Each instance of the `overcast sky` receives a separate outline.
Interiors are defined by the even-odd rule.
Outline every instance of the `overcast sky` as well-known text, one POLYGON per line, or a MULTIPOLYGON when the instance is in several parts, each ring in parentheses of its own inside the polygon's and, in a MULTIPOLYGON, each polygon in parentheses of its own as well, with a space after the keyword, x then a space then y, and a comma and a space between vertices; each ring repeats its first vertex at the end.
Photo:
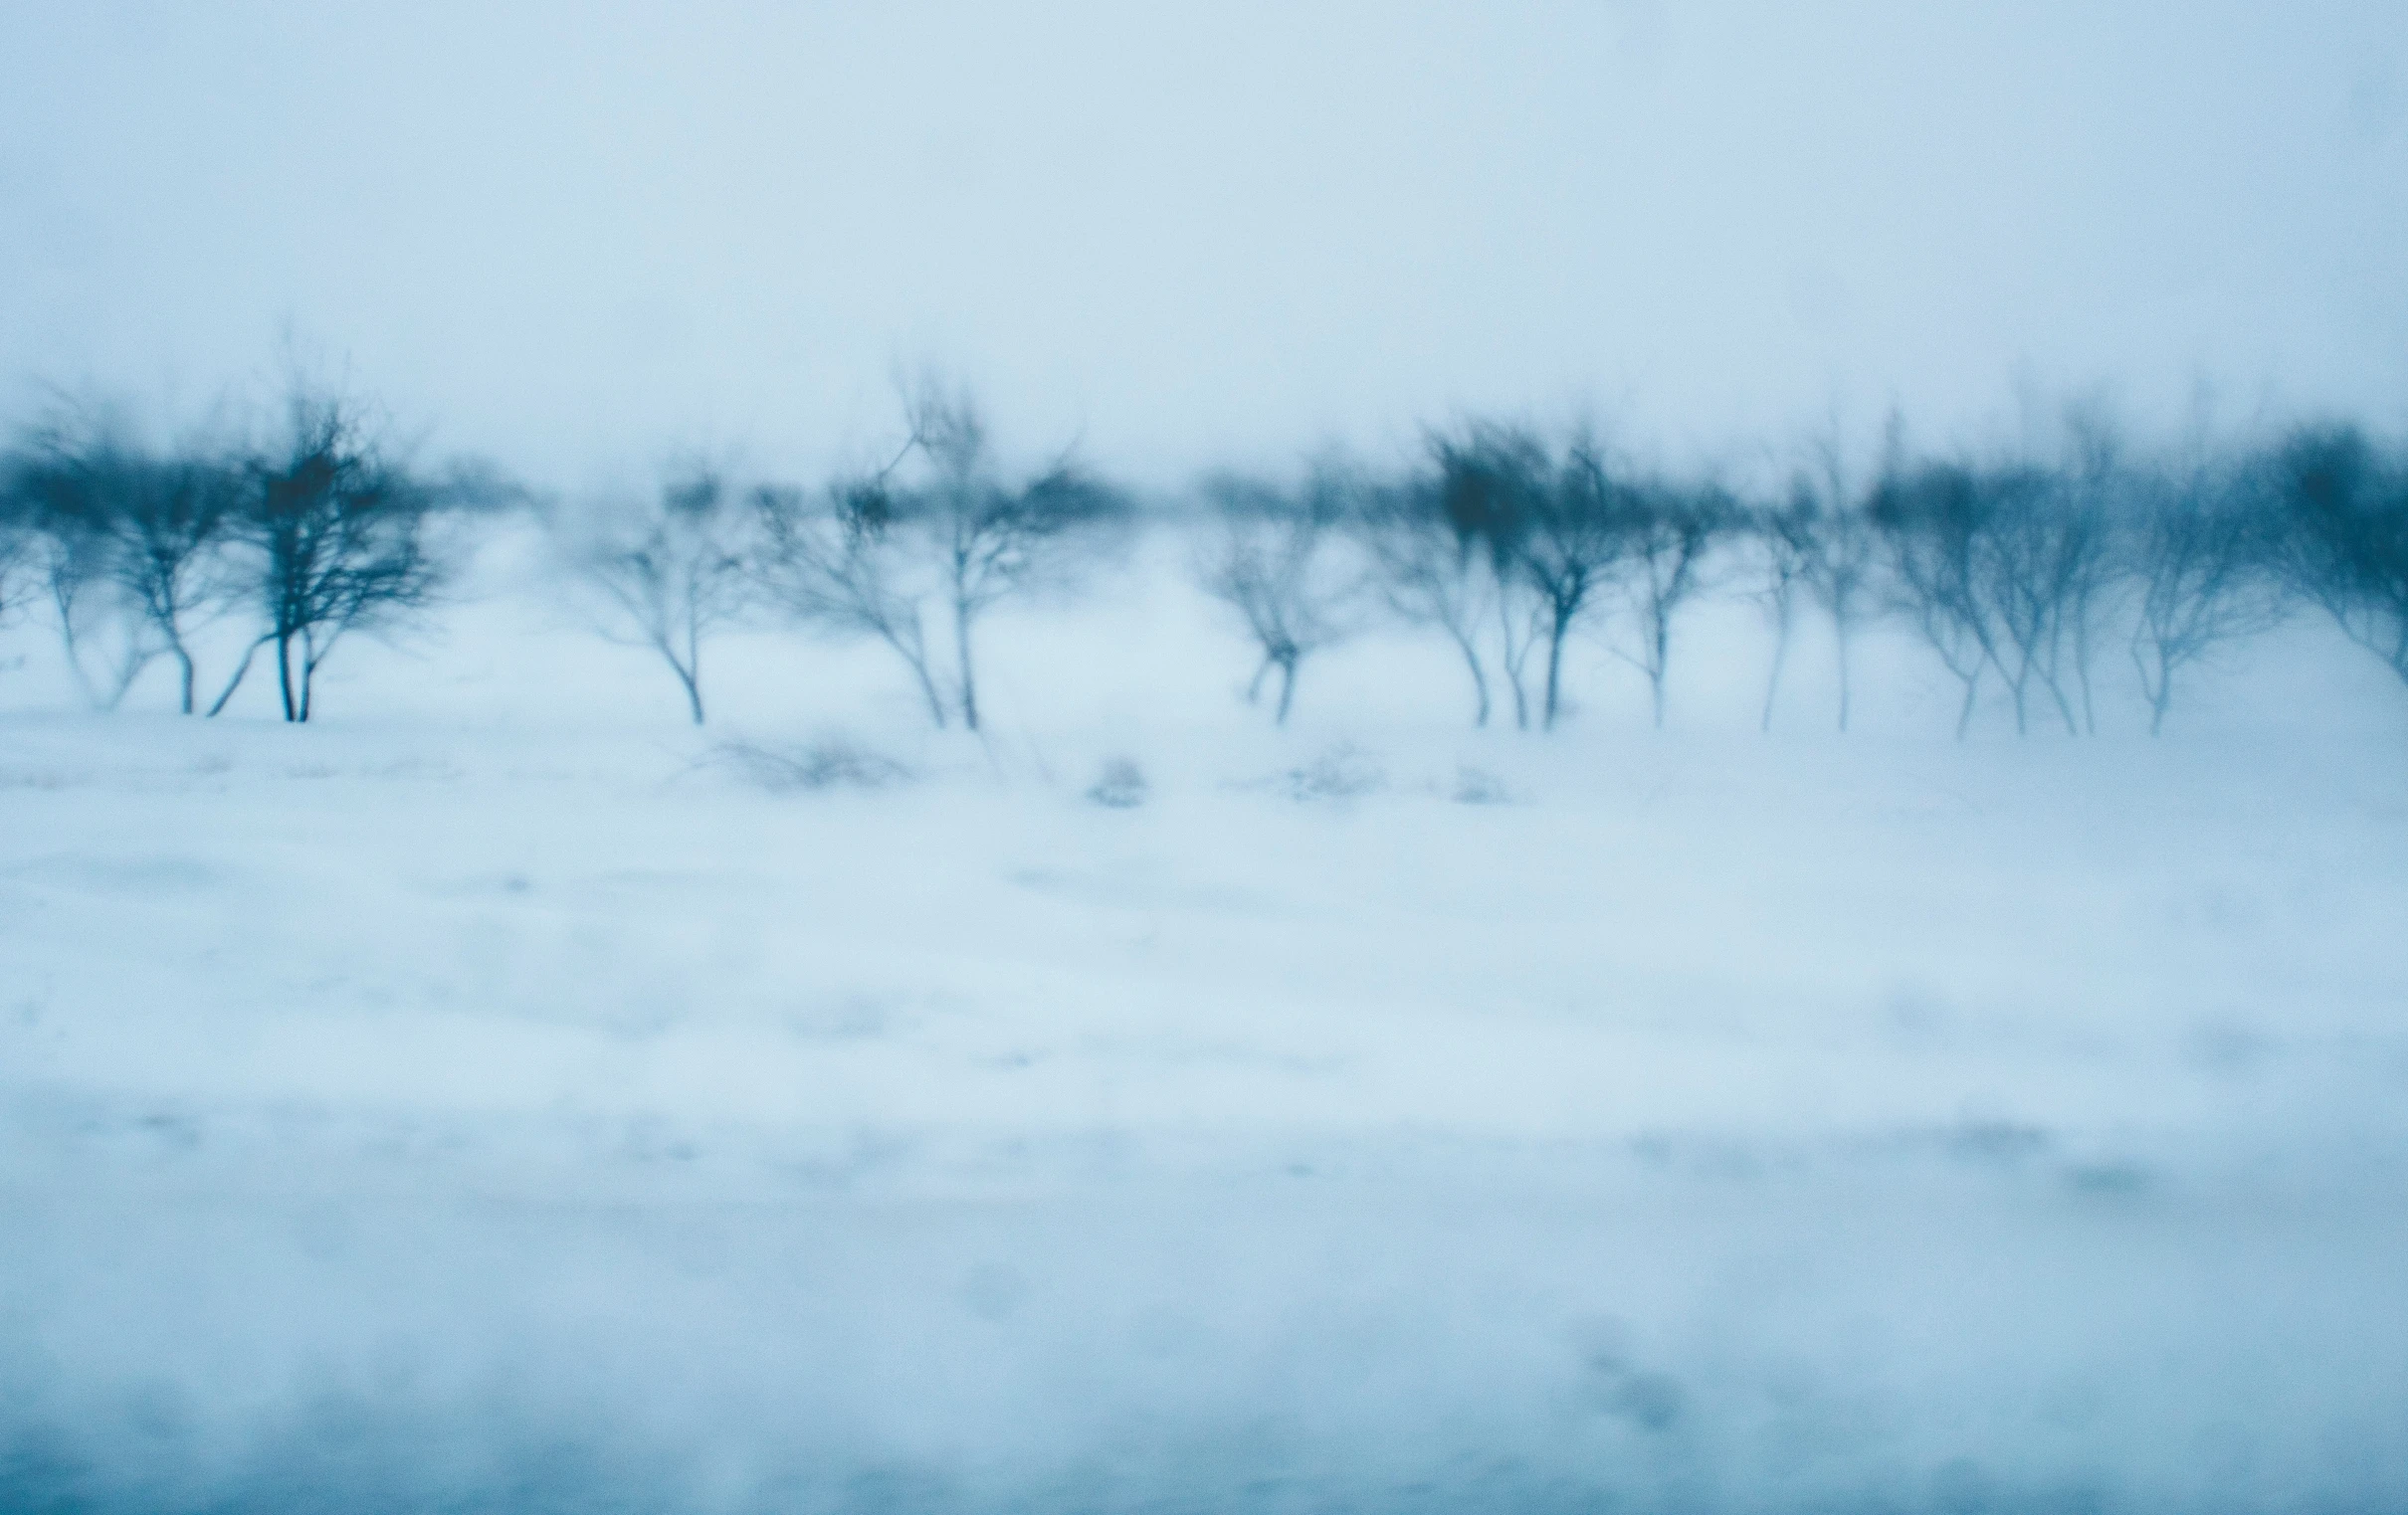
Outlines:
POLYGON ((1095 461, 1155 478, 1342 437, 1375 448, 1465 410, 1601 414, 1676 451, 1810 427, 1835 407, 1869 427, 1895 400, 1938 429, 2009 407, 2019 378, 2065 389, 2111 384, 2137 409, 2170 408, 2205 378, 2241 402, 2349 408, 2390 426, 2408 412, 2408 29, 2399 0, 2322 3, 1465 3, 631 4, 579 3, 241 4, 10 0, 0 15, 0 392, 22 410, 44 382, 171 395, 188 407, 269 371, 288 327, 434 438, 571 487, 679 447, 742 447, 769 465, 870 445, 889 424, 891 374, 931 362, 973 379, 1010 433, 1037 448, 1079 436, 1095 461))

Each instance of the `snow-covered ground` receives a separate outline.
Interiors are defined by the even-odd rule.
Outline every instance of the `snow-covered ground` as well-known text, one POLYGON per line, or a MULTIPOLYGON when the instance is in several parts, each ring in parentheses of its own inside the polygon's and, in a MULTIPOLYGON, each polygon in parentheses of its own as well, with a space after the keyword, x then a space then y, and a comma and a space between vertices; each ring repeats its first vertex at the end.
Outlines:
POLYGON ((1590 706, 1554 738, 1466 729, 1467 692, 1441 650, 1389 635, 1307 666, 1293 731, 1236 701, 1246 654, 1160 561, 996 627, 987 741, 916 731, 909 689, 870 654, 757 634, 713 649, 714 727, 693 732, 667 672, 583 635, 498 553, 477 600, 397 650, 345 645, 306 729, 248 706, 214 723, 162 715, 150 684, 114 716, 73 712, 37 626, 4 633, 0 727, 0 1507, 68 1510, 2332 1510, 2408 1509, 2408 699, 2308 625, 2217 675, 2152 743, 2119 688, 2105 737, 1947 740, 1951 701, 1905 646, 1870 648, 1857 732, 1838 738, 1810 626, 1774 737, 1753 730, 1765 646, 1743 609, 1708 611, 1676 664, 1673 730, 1648 731, 1637 677, 1586 649, 1574 687, 1590 706), (833 730, 913 770, 885 787, 777 787, 721 744, 790 751, 833 730), (1145 771, 1145 804, 1100 807, 1084 791, 1115 755, 1145 771))

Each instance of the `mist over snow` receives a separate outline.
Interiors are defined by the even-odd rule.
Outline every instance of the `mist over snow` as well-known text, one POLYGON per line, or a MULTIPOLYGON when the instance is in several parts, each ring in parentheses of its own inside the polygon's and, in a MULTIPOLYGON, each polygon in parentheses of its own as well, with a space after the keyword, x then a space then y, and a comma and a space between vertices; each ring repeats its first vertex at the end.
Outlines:
POLYGON ((1627 1513, 1634 1515, 2372 1515, 2408 1509, 2408 330, 2394 265, 2408 213, 2408 36, 2392 3, 1223 5, 92 3, 0 14, 0 1515, 1627 1513))
POLYGON ((1872 697, 1848 738, 1824 730, 1830 672, 1801 656, 1792 724, 1755 733, 1762 637, 1750 606, 1702 617, 1670 731, 1651 730, 1639 675, 1583 646, 1578 720, 1556 735, 1469 730, 1440 646, 1396 633, 1365 638, 1315 671, 1284 732, 1236 697, 1245 656, 1158 540, 1084 602, 1018 612, 995 638, 991 731, 935 733, 893 661, 756 633, 718 648, 714 725, 696 732, 669 675, 527 595, 524 528, 485 552, 479 593, 411 642, 330 663, 318 717, 284 726, 268 690, 214 723, 159 713, 155 678, 111 716, 74 712, 65 675, 21 628, 3 758, 0 1314, 6 1482, 20 1506, 86 1509, 2381 1509, 2402 1500, 2408 1319, 2397 1307, 2408 1056, 2395 926, 2408 904, 2397 760, 2408 712, 2374 663, 2308 629, 2220 678, 2180 732, 2152 743, 2121 688, 2098 740, 2015 740, 1994 703, 1971 741, 1948 740, 1952 700, 1894 630, 1874 640, 1872 697), (864 783, 744 762, 817 743, 890 759, 864 783), (1141 804, 1099 805, 1087 790, 1113 758, 1142 773, 1141 804))

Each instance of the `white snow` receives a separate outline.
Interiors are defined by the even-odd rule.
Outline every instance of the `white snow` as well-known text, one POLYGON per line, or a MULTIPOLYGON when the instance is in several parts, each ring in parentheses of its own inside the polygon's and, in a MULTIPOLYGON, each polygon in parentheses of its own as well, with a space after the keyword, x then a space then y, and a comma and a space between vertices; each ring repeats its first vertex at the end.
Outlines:
POLYGON ((222 720, 73 710, 37 625, 5 632, 0 724, 0 1498, 55 1509, 1274 1510, 2374 1510, 2408 1507, 2408 695, 2305 625, 2201 684, 2155 743, 2115 682, 2107 736, 1948 739, 1948 697, 1903 644, 1869 650, 1858 731, 1839 738, 1807 626, 1774 737, 1752 730, 1764 645, 1742 609, 1708 610, 1674 663, 1674 730, 1646 730, 1641 680, 1586 649, 1574 688, 1589 707, 1554 737, 1468 729, 1462 675, 1442 649, 1387 635, 1305 667, 1293 731, 1236 700, 1246 654, 1160 553, 994 629, 988 741, 917 730, 911 690, 873 653, 758 633, 710 649, 714 727, 694 732, 669 675, 556 616, 503 544, 439 634, 338 652, 309 728, 248 703, 222 720), (764 788, 721 744, 795 745, 837 729, 917 776, 878 789, 764 788), (1293 776, 1339 750, 1379 783, 1354 796, 1298 798, 1293 776), (1125 754, 1151 782, 1134 810, 1082 798, 1104 760, 1125 754), (1462 768, 1482 770, 1505 802, 1458 803, 1462 768))

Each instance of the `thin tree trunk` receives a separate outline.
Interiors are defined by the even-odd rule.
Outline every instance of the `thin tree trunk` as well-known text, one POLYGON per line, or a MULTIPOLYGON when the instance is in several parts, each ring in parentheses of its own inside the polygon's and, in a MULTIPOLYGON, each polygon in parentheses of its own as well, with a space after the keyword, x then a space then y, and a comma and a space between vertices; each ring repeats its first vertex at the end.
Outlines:
POLYGON ((961 711, 967 729, 973 732, 979 731, 979 717, 976 693, 976 681, 972 658, 971 615, 968 609, 957 601, 955 608, 957 659, 960 691, 961 711))
POLYGON ((1956 737, 1960 742, 1965 738, 1974 710, 1981 670, 1978 664, 1973 673, 1963 678, 1965 694, 1956 728, 1956 737))
POLYGON ((82 683, 88 699, 97 710, 115 711, 150 659, 136 646, 129 645, 110 672, 110 682, 104 690, 95 683, 80 665, 76 669, 77 678, 82 683))
POLYGON ((2170 704, 2172 674, 2174 662, 2163 642, 2154 642, 2149 649, 2157 668, 2152 678, 2150 665, 2151 658, 2143 656, 2140 637, 2136 636, 2130 651, 2143 692, 2151 708, 2150 734, 2154 737, 2161 734, 2162 723, 2170 704))
POLYGON ((228 683, 206 712, 207 717, 213 718, 221 713, 243 681, 255 658, 257 651, 271 639, 265 635, 248 646, 228 683))
POLYGON ((2035 659, 2033 663, 2065 724, 2069 735, 2081 736, 2081 726, 2063 687, 2062 666, 2065 634, 2062 627, 2053 623, 2045 659, 2035 659))
POLYGON ((2047 686, 2071 735, 2081 736, 2082 731, 2074 710, 2058 681, 2054 678, 2046 680, 2047 686))
POLYGON ((1655 728, 1660 730, 1664 727, 1665 705, 1665 688, 1669 660, 1669 617, 1667 612, 1660 610, 1653 614, 1653 656, 1647 671, 1650 677, 1653 721, 1655 728))
POLYGON ((125 655, 113 671, 113 683, 105 692, 94 678, 85 664, 82 638, 74 631, 65 606, 70 602, 62 601, 62 642, 71 669, 89 704, 98 710, 112 711, 118 706, 147 659, 139 655, 138 646, 129 645, 125 655))
POLYGON ((300 721, 305 723, 310 719, 314 680, 314 670, 319 661, 319 653, 315 646, 313 633, 305 626, 301 632, 303 654, 300 681, 300 721))
POLYGON ((277 636, 277 644, 280 689, 284 717, 287 722, 297 722, 301 718, 296 697, 291 659, 291 633, 280 632, 277 636))
POLYGON ((98 691, 83 663, 74 618, 75 594, 62 589, 58 580, 52 580, 52 599, 58 616, 61 641, 67 663, 88 703, 97 708, 101 704, 98 691))
POLYGON ((1276 660, 1273 655, 1266 654, 1246 688, 1245 699, 1250 704, 1258 703, 1262 685, 1275 665, 1276 660))
POLYGON ((1485 670, 1479 658, 1477 648, 1470 637, 1450 628, 1451 633, 1464 657, 1475 686, 1477 707, 1475 723, 1476 728, 1485 728, 1489 722, 1491 713, 1491 697, 1485 670))
POLYGON ((701 689, 700 649, 701 625, 691 601, 686 630, 685 659, 683 664, 673 656, 669 660, 674 670, 678 675, 688 696, 693 724, 699 727, 704 724, 704 710, 701 689))
POLYGON ((1568 631, 1568 620, 1558 614, 1550 624, 1548 653, 1545 681, 1542 729, 1552 732, 1559 710, 1560 672, 1561 654, 1568 631))
POLYGON ((949 726, 949 716, 943 700, 923 658, 909 658, 909 662, 924 698, 930 710, 933 721, 937 728, 944 729, 949 726))
POLYGON ((2087 619, 2076 630, 2075 653, 2082 711, 2086 734, 2093 737, 2098 734, 2091 673, 2092 651, 2090 630, 2087 619))
POLYGON ((1275 720, 1276 725, 1284 726, 1289 716, 1297 679, 1298 659, 1283 660, 1281 664, 1282 680, 1279 700, 1275 720))
POLYGON ((170 650, 179 663, 180 682, 180 714, 189 715, 194 714, 196 672, 193 660, 179 638, 174 638, 171 634, 170 650))
POLYGON ((1527 653, 1527 641, 1515 644, 1511 612, 1504 590, 1501 586, 1499 607, 1502 642, 1501 661, 1513 696, 1516 729, 1526 731, 1530 723, 1526 688, 1523 679, 1523 667, 1527 653))
POLYGON ((934 725, 940 730, 948 728, 950 718, 944 701, 927 667, 923 645, 919 639, 915 618, 913 640, 908 644, 891 626, 879 625, 878 634, 909 666, 920 689, 934 725))

